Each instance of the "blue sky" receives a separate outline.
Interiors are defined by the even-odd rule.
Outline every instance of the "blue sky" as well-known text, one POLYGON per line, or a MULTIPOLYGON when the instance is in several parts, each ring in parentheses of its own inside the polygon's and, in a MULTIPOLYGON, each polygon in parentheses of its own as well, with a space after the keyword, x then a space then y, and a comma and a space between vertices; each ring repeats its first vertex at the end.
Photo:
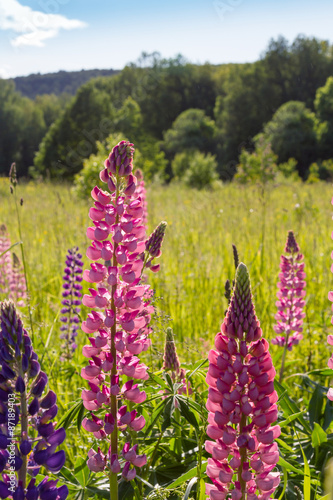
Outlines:
POLYGON ((189 62, 200 63, 208 61, 214 64, 229 62, 250 62, 258 59, 267 46, 269 39, 282 35, 291 41, 300 33, 333 41, 331 22, 333 18, 333 0, 135 0, 0 0, 0 77, 10 77, 39 72, 44 73, 66 70, 76 70, 98 68, 122 69, 127 63, 137 60, 142 51, 150 52, 157 51, 164 57, 171 57, 181 53, 189 62))

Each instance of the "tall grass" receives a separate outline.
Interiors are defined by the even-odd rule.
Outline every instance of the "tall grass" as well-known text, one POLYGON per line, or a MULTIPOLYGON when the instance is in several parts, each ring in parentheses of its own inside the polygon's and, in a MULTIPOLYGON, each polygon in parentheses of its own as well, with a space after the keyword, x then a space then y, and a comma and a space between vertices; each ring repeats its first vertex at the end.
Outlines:
MULTIPOLYGON (((152 187, 148 189, 149 226, 151 230, 162 220, 167 220, 168 224, 161 260, 161 271, 156 275, 150 272, 148 278, 156 292, 156 304, 166 317, 157 322, 153 338, 156 366, 160 363, 163 339, 158 330, 159 324, 170 317, 182 362, 205 357, 207 350, 220 326, 227 303, 224 297, 224 282, 235 277, 231 243, 236 243, 241 259, 249 268, 257 313, 261 321, 265 336, 269 339, 275 335, 273 329, 280 254, 283 250, 288 230, 293 229, 305 259, 305 269, 307 274, 306 317, 304 325, 304 340, 288 356, 293 366, 287 365, 286 374, 326 366, 328 356, 326 338, 330 324, 330 306, 326 295, 331 288, 330 257, 332 243, 330 237, 333 226, 330 201, 333 189, 330 184, 305 185, 299 183, 272 186, 267 193, 265 234, 263 236, 263 208, 257 186, 226 185, 214 191, 196 191, 173 185, 166 187, 152 187)), ((77 199, 66 184, 32 184, 18 185, 18 196, 25 200, 21 210, 22 237, 26 256, 37 351, 42 352, 47 341, 48 345, 44 357, 56 374, 63 369, 59 360, 60 345, 59 334, 60 323, 57 319, 61 303, 62 270, 67 249, 77 244, 84 255, 89 242, 84 234, 89 223, 88 212, 91 201, 77 199)), ((7 225, 13 243, 19 239, 13 200, 9 192, 9 181, 0 178, 0 222, 7 225)), ((79 372, 83 360, 79 348, 74 360, 79 372)), ((79 346, 86 342, 83 332, 78 340, 79 346)), ((65 383, 64 377, 56 377, 59 384, 65 383)), ((74 396, 79 392, 73 385, 74 396)))

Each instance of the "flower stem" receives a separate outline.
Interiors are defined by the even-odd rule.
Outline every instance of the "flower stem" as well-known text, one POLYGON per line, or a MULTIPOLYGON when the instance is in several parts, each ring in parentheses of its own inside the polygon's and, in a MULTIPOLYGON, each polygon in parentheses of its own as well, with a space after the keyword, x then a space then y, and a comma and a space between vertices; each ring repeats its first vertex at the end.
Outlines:
POLYGON ((30 325, 32 337, 32 344, 34 341, 34 335, 33 328, 32 315, 30 301, 30 297, 28 284, 27 271, 25 256, 24 249, 23 241, 22 237, 21 224, 18 206, 17 199, 16 189, 16 185, 14 185, 14 198, 16 210, 18 224, 18 228, 19 234, 22 259, 22 261, 24 272, 25 282, 26 286, 27 298, 29 314, 30 325))
MULTIPOLYGON (((117 421, 118 403, 116 395, 111 394, 112 377, 117 374, 117 354, 115 345, 116 325, 116 309, 114 301, 114 297, 117 287, 117 283, 112 287, 111 296, 111 308, 114 314, 114 323, 111 328, 111 342, 110 349, 113 360, 113 363, 110 375, 110 408, 114 421, 114 428, 110 438, 110 443, 111 447, 110 454, 110 459, 113 454, 118 454, 118 430, 117 421)), ((110 500, 118 500, 118 486, 117 473, 110 472, 110 500)), ((117 267, 116 250, 118 245, 114 241, 114 246, 112 260, 112 266, 117 267)), ((119 194, 119 181, 117 175, 116 196, 116 204, 119 194)), ((116 224, 118 223, 119 217, 117 214, 116 219, 116 224)))
MULTIPOLYGON (((28 426, 27 403, 27 393, 26 388, 22 394, 21 392, 21 406, 20 410, 21 416, 21 441, 27 436, 28 432, 28 426)), ((22 455, 22 459, 23 463, 18 473, 18 480, 22 482, 23 489, 27 488, 26 487, 27 469, 27 455, 22 455)), ((18 370, 20 375, 24 380, 24 375, 21 365, 18 370)))

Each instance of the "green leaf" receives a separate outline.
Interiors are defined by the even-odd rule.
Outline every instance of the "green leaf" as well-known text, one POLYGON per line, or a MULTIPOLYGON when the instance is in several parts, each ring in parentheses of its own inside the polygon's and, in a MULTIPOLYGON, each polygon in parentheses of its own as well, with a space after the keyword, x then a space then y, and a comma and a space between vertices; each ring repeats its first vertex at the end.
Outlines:
MULTIPOLYGON (((103 490, 96 487, 90 486, 88 486, 87 485, 86 490, 91 493, 95 496, 97 496, 98 499, 101 498, 108 500, 110 499, 110 492, 107 490, 103 490)), ((92 498, 92 496, 89 496, 89 498, 92 498)))
POLYGON ((200 479, 200 493, 198 499, 199 500, 206 500, 206 495, 205 490, 206 492, 206 487, 204 479, 200 479))
POLYGON ((330 428, 331 423, 333 419, 333 403, 327 397, 326 404, 324 414, 323 430, 324 428, 325 432, 329 426, 330 428))
POLYGON ((15 243, 10 246, 10 247, 0 254, 0 258, 8 252, 13 248, 18 245, 23 244, 23 242, 21 241, 19 241, 15 243))
MULTIPOLYGON (((299 408, 295 403, 289 396, 286 387, 281 384, 275 379, 274 381, 274 385, 279 397, 279 404, 283 411, 287 417, 291 416, 297 413, 302 413, 299 408)), ((303 417, 304 416, 299 416, 296 420, 302 428, 303 433, 311 436, 312 430, 309 424, 303 417)))
MULTIPOLYGON (((197 473, 197 467, 195 467, 190 470, 176 479, 175 481, 166 487, 166 489, 173 489, 181 485, 187 481, 193 478, 197 473)), ((207 462, 206 462, 202 464, 201 469, 201 473, 206 472, 207 462)))
POLYGON ((327 442, 327 434, 317 422, 314 422, 314 427, 311 438, 313 448, 314 447, 315 448, 325 442, 327 442))
POLYGON ((288 425, 293 421, 299 417, 300 416, 304 414, 304 412, 302 411, 300 412, 299 412, 289 416, 288 418, 280 422, 279 421, 279 426, 282 428, 288 425))
POLYGON ((67 483, 77 486, 79 486, 79 483, 75 476, 74 476, 70 470, 65 467, 62 467, 59 473, 60 476, 65 480, 65 484, 69 484, 67 483))
POLYGON ((198 479, 197 477, 193 477, 190 481, 186 489, 185 494, 183 500, 188 500, 189 496, 191 492, 192 488, 196 483, 198 479))
POLYGON ((300 445, 303 457, 304 463, 304 479, 303 492, 304 500, 311 500, 311 477, 309 465, 305 454, 301 445, 300 445))
POLYGON ((78 432, 80 432, 83 418, 86 410, 83 404, 82 404, 77 414, 77 426, 78 432))
POLYGON ((56 428, 64 427, 65 431, 75 419, 75 418, 80 411, 80 410, 83 405, 83 401, 81 399, 73 405, 65 414, 60 420, 57 424, 56 428))
POLYGON ((194 369, 187 377, 187 379, 189 379, 204 365, 208 362, 208 358, 204 359, 206 360, 200 361, 195 365, 197 365, 194 369))
POLYGON ((87 485, 89 478, 90 471, 89 470, 86 463, 86 459, 79 457, 76 461, 74 467, 74 474, 77 480, 78 480, 82 487, 84 487, 87 485))
POLYGON ((190 409, 187 404, 187 402, 184 398, 180 397, 176 397, 177 401, 178 401, 181 415, 195 428, 197 429, 199 428, 197 419, 195 415, 190 409))
POLYGON ((315 422, 319 423, 321 418, 322 412, 323 401, 324 399, 322 391, 319 385, 317 385, 313 393, 309 403, 309 418, 311 427, 313 427, 315 422))
POLYGON ((288 479, 288 475, 287 470, 284 466, 283 468, 284 479, 283 482, 283 489, 280 495, 278 500, 282 500, 287 487, 288 479))
POLYGON ((278 465, 279 465, 287 470, 294 472, 298 474, 303 475, 303 473, 302 469, 299 469, 295 467, 280 456, 279 458, 278 465))

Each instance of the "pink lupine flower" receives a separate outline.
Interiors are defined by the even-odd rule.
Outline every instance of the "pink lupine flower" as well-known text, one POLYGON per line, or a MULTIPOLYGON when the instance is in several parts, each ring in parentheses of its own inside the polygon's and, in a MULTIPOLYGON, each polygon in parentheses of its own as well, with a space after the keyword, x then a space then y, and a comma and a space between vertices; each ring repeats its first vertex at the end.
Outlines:
POLYGON ((21 307, 25 305, 25 300, 27 297, 26 286, 26 282, 24 274, 23 267, 18 257, 13 252, 13 261, 9 278, 9 291, 10 289, 9 297, 16 305, 21 307))
POLYGON ((293 346, 298 344, 302 338, 302 326, 305 315, 303 311, 305 303, 304 299, 305 293, 305 277, 303 257, 301 253, 292 231, 289 230, 285 250, 288 255, 281 255, 280 267, 281 271, 279 275, 280 281, 278 284, 278 291, 277 296, 279 300, 276 303, 278 311, 275 317, 277 323, 274 327, 275 332, 279 334, 275 339, 272 339, 272 344, 278 345, 284 347, 279 380, 281 382, 283 376, 286 353, 287 350, 292 350, 293 346))
POLYGON ((81 370, 81 376, 88 381, 89 389, 84 389, 82 393, 83 404, 90 413, 90 417, 84 419, 81 425, 97 439, 109 439, 110 445, 108 453, 104 455, 91 449, 87 465, 92 470, 102 470, 105 466, 110 472, 110 487, 111 497, 117 498, 117 474, 121 472, 124 479, 129 480, 134 479, 136 472, 135 467, 141 467, 146 463, 145 455, 137 455, 137 447, 126 443, 121 458, 118 448, 119 431, 133 430, 138 431, 144 427, 146 419, 133 408, 134 404, 142 403, 147 397, 139 382, 148 379, 147 366, 140 361, 138 355, 149 348, 150 318, 154 310, 151 304, 152 292, 149 285, 141 284, 143 269, 151 264, 154 257, 146 250, 142 200, 136 191, 137 179, 132 173, 134 148, 132 144, 122 141, 111 152, 100 175, 101 180, 107 184, 109 191, 103 191, 96 187, 92 190, 92 196, 95 202, 89 213, 93 225, 87 229, 87 235, 91 242, 86 256, 94 262, 83 273, 83 277, 87 282, 97 284, 82 299, 83 304, 93 310, 82 324, 82 330, 89 335, 90 345, 83 346, 83 355, 89 359, 89 364, 81 370))
POLYGON ((5 252, 0 258, 0 293, 8 295, 9 291, 9 281, 11 274, 12 267, 11 260, 11 254, 7 250, 10 248, 11 244, 8 233, 6 225, 2 224, 0 227, 0 255, 5 252))
POLYGON ((237 269, 233 295, 225 318, 221 326, 221 332, 215 336, 215 348, 210 351, 208 357, 210 363, 206 379, 209 386, 209 394, 206 406, 209 412, 207 433, 210 439, 205 442, 206 452, 213 456, 208 459, 207 474, 213 484, 206 484, 206 493, 211 500, 224 500, 229 494, 233 500, 250 500, 270 498, 279 483, 279 474, 273 471, 279 457, 277 445, 274 441, 280 434, 280 427, 274 424, 277 419, 277 394, 274 388, 275 371, 268 348, 268 342, 262 338, 262 331, 254 309, 251 292, 248 270, 244 264, 240 263, 237 269))

